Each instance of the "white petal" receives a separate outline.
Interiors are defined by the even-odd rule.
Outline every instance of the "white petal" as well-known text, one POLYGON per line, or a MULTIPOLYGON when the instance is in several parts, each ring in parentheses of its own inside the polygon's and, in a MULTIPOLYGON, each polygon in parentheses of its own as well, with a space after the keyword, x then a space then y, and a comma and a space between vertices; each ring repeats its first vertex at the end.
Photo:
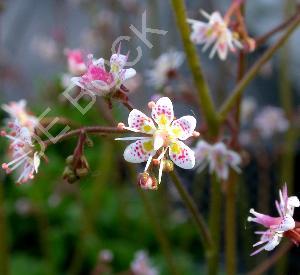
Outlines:
POLYGON ((169 152, 170 159, 178 166, 184 169, 192 169, 195 165, 195 155, 193 150, 192 150, 182 142, 181 141, 177 141, 177 142, 170 145, 169 152))
POLYGON ((156 153, 153 149, 153 143, 152 139, 148 139, 138 140, 132 144, 128 145, 124 152, 124 159, 129 162, 134 163, 141 163, 146 161, 152 156, 156 153))
POLYGON ((184 116, 172 122, 172 132, 174 132, 176 136, 176 138, 183 140, 185 140, 190 137, 192 136, 196 126, 196 119, 192 116, 184 116))
POLYGON ((156 128, 153 122, 153 120, 140 111, 136 109, 133 109, 129 114, 128 118, 128 122, 129 128, 135 129, 136 131, 144 133, 151 134, 156 130, 156 128))
POLYGON ((170 125, 174 118, 173 104, 172 104, 171 100, 167 97, 162 97, 156 102, 155 106, 152 110, 152 117, 156 122, 159 126, 165 126, 170 125))

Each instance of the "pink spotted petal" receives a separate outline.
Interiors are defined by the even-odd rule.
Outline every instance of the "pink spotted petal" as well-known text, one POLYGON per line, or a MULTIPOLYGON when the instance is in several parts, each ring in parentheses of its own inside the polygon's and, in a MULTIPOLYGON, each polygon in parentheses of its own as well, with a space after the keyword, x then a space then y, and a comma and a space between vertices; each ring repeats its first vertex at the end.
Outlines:
POLYGON ((170 125, 174 118, 173 104, 172 104, 171 100, 167 97, 162 97, 156 102, 155 106, 152 110, 152 117, 158 125, 165 126, 170 125))
POLYGON ((153 120, 140 111, 136 109, 133 109, 129 114, 128 118, 128 122, 129 128, 137 132, 140 132, 150 134, 154 133, 154 132, 156 129, 155 124, 154 126, 153 120))
POLYGON ((172 128, 175 133, 177 138, 182 140, 186 140, 188 138, 192 136, 196 126, 196 119, 192 116, 184 116, 172 122, 172 128))
POLYGON ((177 141, 177 142, 170 145, 169 154, 171 160, 178 166, 184 169, 192 169, 195 165, 195 155, 193 150, 192 150, 182 142, 181 141, 177 141))
POLYGON ((134 163, 139 163, 146 162, 149 158, 155 154, 155 151, 153 151, 152 139, 148 139, 138 140, 135 142, 128 145, 124 152, 124 159, 129 162, 134 163))

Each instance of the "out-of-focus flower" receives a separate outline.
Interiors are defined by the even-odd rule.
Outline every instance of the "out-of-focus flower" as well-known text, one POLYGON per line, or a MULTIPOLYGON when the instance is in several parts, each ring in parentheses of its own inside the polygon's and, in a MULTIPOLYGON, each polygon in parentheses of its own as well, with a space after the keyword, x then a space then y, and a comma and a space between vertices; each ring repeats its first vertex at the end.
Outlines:
POLYGON ((149 136, 135 137, 119 138, 116 140, 137 140, 128 146, 124 152, 124 157, 127 162, 138 163, 147 162, 145 169, 146 173, 154 157, 158 158, 154 160, 160 163, 159 170, 159 182, 160 184, 163 168, 165 154, 168 152, 170 159, 178 166, 184 169, 192 169, 195 164, 195 159, 194 152, 181 141, 183 141, 192 136, 198 134, 194 131, 196 126, 196 119, 192 116, 184 116, 178 119, 174 120, 174 116, 173 105, 170 99, 166 97, 161 97, 156 103, 152 102, 148 104, 152 111, 152 119, 137 109, 133 109, 130 113, 128 119, 128 128, 123 124, 119 126, 123 128, 135 132, 145 134, 149 136))
POLYGON ((114 256, 112 251, 108 249, 104 249, 100 251, 99 255, 99 259, 103 262, 111 262, 113 260, 114 256))
POLYGON ((286 118, 284 113, 282 109, 278 107, 267 106, 260 112, 254 120, 254 124, 255 128, 257 128, 260 134, 263 138, 271 138, 274 134, 279 133, 281 133, 287 130, 289 126, 289 122, 286 118))
POLYGON ((75 76, 79 76, 85 73, 86 71, 86 65, 84 61, 83 51, 79 49, 67 49, 66 48, 65 53, 67 57, 68 64, 68 68, 70 73, 75 76))
POLYGON ((4 104, 1 106, 4 111, 8 113, 10 117, 9 120, 10 121, 14 122, 16 119, 20 125, 24 127, 26 127, 33 133, 34 129, 38 123, 38 118, 32 115, 26 108, 26 100, 21 100, 17 102, 11 102, 7 104, 4 104))
POLYGON ((93 56, 91 55, 88 56, 87 70, 85 74, 80 77, 73 77, 71 80, 74 84, 96 95, 104 96, 114 92, 120 88, 121 84, 126 80, 136 75, 136 71, 132 68, 127 69, 123 69, 126 64, 128 56, 120 54, 120 48, 118 53, 112 55, 110 59, 110 71, 106 71, 103 57, 97 60, 93 60, 93 56))
MULTIPOLYGON (((294 231, 295 226, 295 222, 293 218, 294 208, 300 206, 300 200, 295 196, 289 197, 288 194, 287 186, 285 185, 282 190, 279 190, 279 203, 277 200, 275 203, 279 216, 280 217, 274 217, 256 212, 254 209, 250 209, 250 213, 254 216, 247 217, 249 222, 255 222, 262 225, 267 228, 265 231, 258 231, 254 233, 261 235, 260 241, 254 244, 253 247, 257 246, 262 245, 262 246, 250 255, 255 255, 263 250, 270 251, 274 249, 280 242, 283 236, 285 236, 285 232, 291 232, 286 235, 291 236, 294 231)), ((300 241, 299 237, 295 242, 300 241)))
POLYGON ((223 180, 227 180, 229 173, 229 167, 230 167, 240 174, 241 171, 239 167, 241 162, 241 158, 239 154, 227 148, 225 144, 221 142, 216 143, 212 145, 202 140, 197 143, 195 150, 194 148, 196 161, 199 167, 200 171, 204 169, 208 164, 210 173, 215 172, 218 177, 223 180))
POLYGON ((239 40, 237 39, 236 34, 229 29, 227 23, 224 19, 219 12, 215 11, 210 15, 202 10, 201 13, 208 21, 207 23, 200 21, 192 19, 188 19, 188 23, 190 23, 192 28, 191 40, 196 44, 204 44, 203 51, 207 50, 211 45, 213 45, 212 49, 209 56, 211 59, 215 54, 217 52, 220 59, 225 60, 227 56, 229 50, 235 52, 237 48, 241 48, 243 47, 239 40))
POLYGON ((131 271, 132 271, 134 275, 157 275, 158 273, 158 269, 152 266, 151 266, 148 254, 144 251, 140 251, 136 252, 135 256, 131 264, 131 271))
POLYGON ((164 86, 168 81, 170 79, 176 76, 178 68, 181 66, 184 60, 184 55, 183 53, 178 51, 170 50, 170 51, 165 53, 160 56, 159 56, 157 60, 155 60, 153 68, 147 72, 148 80, 149 84, 150 84, 159 89, 160 88, 164 86))
POLYGON ((33 141, 33 134, 29 128, 23 126, 16 120, 13 122, 8 123, 9 132, 2 130, 1 135, 8 138, 10 141, 9 150, 9 154, 12 159, 9 163, 3 163, 2 168, 8 173, 13 171, 19 167, 20 172, 20 176, 17 180, 18 183, 24 183, 29 180, 34 178, 34 174, 38 172, 38 168, 40 164, 40 154, 35 148, 33 141))
POLYGON ((34 52, 43 59, 47 61, 53 61, 57 59, 59 55, 59 48, 55 40, 51 38, 47 37, 39 36, 38 37, 34 37, 32 41, 31 47, 34 52))
POLYGON ((242 123, 245 123, 249 121, 249 120, 252 116, 257 107, 257 104, 254 98, 250 97, 243 99, 241 106, 241 119, 242 123))

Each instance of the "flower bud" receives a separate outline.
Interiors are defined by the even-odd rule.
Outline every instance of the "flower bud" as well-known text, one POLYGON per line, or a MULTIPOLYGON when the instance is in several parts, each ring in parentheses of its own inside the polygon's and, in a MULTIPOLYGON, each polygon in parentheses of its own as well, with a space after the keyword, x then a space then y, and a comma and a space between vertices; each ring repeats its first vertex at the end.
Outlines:
POLYGON ((78 168, 77 170, 76 168, 76 172, 75 170, 77 176, 80 178, 87 176, 89 172, 89 169, 87 168, 78 168))
POLYGON ((158 186, 158 182, 155 177, 150 176, 147 172, 142 172, 144 173, 140 173, 138 177, 138 184, 142 189, 151 190, 157 190, 158 186))
POLYGON ((72 155, 71 155, 67 157, 66 160, 66 164, 68 165, 72 165, 74 160, 74 156, 72 155))
POLYGON ((174 169, 174 165, 173 161, 169 160, 163 160, 163 171, 166 172, 172 172, 174 169))

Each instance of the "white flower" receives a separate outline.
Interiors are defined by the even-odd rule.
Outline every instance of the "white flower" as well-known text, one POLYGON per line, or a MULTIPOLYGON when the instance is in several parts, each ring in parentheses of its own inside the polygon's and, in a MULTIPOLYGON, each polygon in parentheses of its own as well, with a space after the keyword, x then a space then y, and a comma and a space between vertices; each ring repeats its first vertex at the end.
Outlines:
POLYGON ((192 19, 188 19, 188 23, 190 23, 192 28, 191 40, 196 44, 204 44, 203 51, 207 50, 211 45, 213 45, 212 49, 209 56, 211 59, 215 54, 217 52, 220 59, 225 60, 227 56, 229 50, 235 52, 237 48, 242 48, 242 44, 235 38, 235 34, 228 28, 227 24, 222 17, 218 11, 214 12, 210 15, 204 11, 201 11, 202 15, 209 20, 207 23, 200 21, 192 19))
POLYGON ((125 69, 125 67, 128 57, 119 53, 120 49, 119 49, 118 53, 112 55, 110 59, 110 71, 106 71, 104 58, 97 59, 99 60, 94 60, 92 55, 87 56, 89 60, 86 65, 87 69, 86 73, 79 77, 73 77, 71 80, 74 84, 96 95, 104 96, 115 91, 120 88, 121 84, 126 80, 131 78, 136 75, 136 71, 132 68, 125 69))
POLYGON ((18 168, 20 169, 20 175, 16 182, 20 183, 24 183, 29 180, 34 178, 34 174, 38 172, 38 168, 40 164, 40 154, 36 150, 33 143, 31 130, 26 127, 21 126, 21 124, 16 120, 12 123, 11 121, 9 124, 9 133, 5 131, 1 131, 1 135, 4 136, 10 140, 9 150, 9 154, 12 159, 9 163, 3 163, 2 167, 8 174, 18 168))
POLYGON ((11 102, 8 104, 4 104, 1 106, 3 110, 7 112, 10 116, 10 120, 14 122, 16 119, 20 125, 26 127, 32 132, 33 132, 38 123, 38 118, 32 115, 27 111, 26 106, 26 100, 21 100, 17 102, 11 102))
POLYGON ((218 177, 223 180, 227 180, 229 175, 229 167, 230 167, 240 174, 241 171, 239 167, 241 159, 238 153, 228 149, 224 143, 220 142, 212 145, 202 140, 197 143, 195 150, 194 148, 196 160, 200 171, 204 169, 208 164, 210 173, 215 172, 218 177))
POLYGON ((147 71, 148 82, 152 85, 158 89, 164 86, 170 78, 177 74, 175 73, 182 64, 184 60, 184 55, 183 53, 178 51, 171 50, 159 56, 157 60, 155 60, 153 68, 151 70, 147 71))
POLYGON ((192 116, 184 116, 178 119, 174 120, 174 116, 173 105, 170 99, 166 97, 162 97, 155 103, 151 101, 152 115, 152 119, 147 116, 138 110, 134 109, 129 113, 128 122, 129 127, 122 127, 134 132, 146 134, 150 136, 138 137, 119 138, 116 140, 137 140, 125 149, 124 157, 127 162, 138 163, 147 162, 145 169, 146 172, 151 163, 153 157, 157 155, 157 160, 160 161, 159 174, 159 184, 161 180, 163 165, 163 159, 167 151, 171 160, 178 166, 184 169, 192 169, 195 164, 195 159, 194 152, 188 147, 182 141, 194 135, 194 130, 196 126, 196 119, 192 116))
POLYGON ((278 107, 267 106, 260 112, 254 120, 254 126, 258 129, 260 134, 262 137, 267 139, 272 137, 275 133, 281 133, 287 130, 289 126, 289 122, 286 118, 282 109, 278 107))
POLYGON ((133 262, 131 264, 131 271, 132 271, 134 275, 156 275, 158 274, 158 270, 154 267, 151 266, 150 261, 148 255, 145 251, 138 251, 135 255, 133 262))

